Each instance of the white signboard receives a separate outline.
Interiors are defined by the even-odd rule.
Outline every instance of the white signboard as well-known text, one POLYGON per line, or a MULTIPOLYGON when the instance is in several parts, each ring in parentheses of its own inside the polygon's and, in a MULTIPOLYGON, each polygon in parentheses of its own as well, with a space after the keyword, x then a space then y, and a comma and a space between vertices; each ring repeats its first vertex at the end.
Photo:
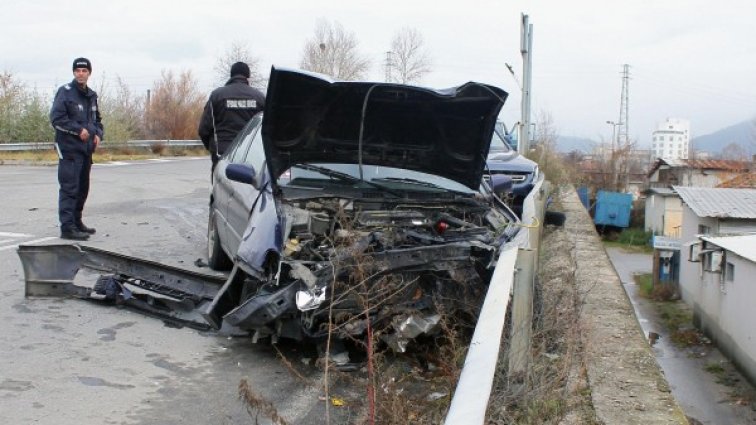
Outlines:
POLYGON ((681 243, 679 239, 661 236, 653 236, 653 248, 657 249, 668 250, 677 250, 679 251, 681 247, 681 243))

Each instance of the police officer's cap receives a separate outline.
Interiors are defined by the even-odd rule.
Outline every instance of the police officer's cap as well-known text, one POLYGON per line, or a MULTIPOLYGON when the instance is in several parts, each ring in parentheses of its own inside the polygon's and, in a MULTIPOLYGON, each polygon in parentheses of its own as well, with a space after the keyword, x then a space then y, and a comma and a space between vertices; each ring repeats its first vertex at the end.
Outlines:
POLYGON ((82 57, 78 58, 77 58, 73 61, 73 65, 72 69, 75 70, 78 68, 84 68, 88 69, 91 73, 92 69, 90 60, 86 58, 82 57))

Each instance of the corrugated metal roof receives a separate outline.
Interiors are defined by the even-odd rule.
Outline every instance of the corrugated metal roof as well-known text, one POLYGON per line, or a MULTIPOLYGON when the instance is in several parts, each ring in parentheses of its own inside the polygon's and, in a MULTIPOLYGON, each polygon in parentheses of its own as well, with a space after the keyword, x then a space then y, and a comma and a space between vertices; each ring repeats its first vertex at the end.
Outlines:
POLYGON ((756 189, 709 188, 676 186, 672 187, 681 197, 684 202, 700 217, 735 218, 756 218, 756 189))
POLYGON ((750 233, 745 235, 713 237, 703 236, 701 239, 716 245, 734 253, 753 262, 756 262, 756 233, 750 233))
POLYGON ((721 183, 716 187, 720 188, 756 188, 756 172, 751 172, 738 175, 731 179, 721 183))
POLYGON ((751 163, 746 161, 722 160, 709 160, 687 159, 671 159, 659 158, 653 164, 648 174, 650 176, 663 165, 666 165, 672 168, 686 168, 699 169, 720 170, 740 172, 749 170, 751 163))
POLYGON ((673 189, 666 187, 659 187, 655 188, 648 188, 647 193, 660 195, 663 196, 677 196, 677 194, 673 189))
POLYGON ((749 163, 744 161, 724 160, 710 160, 688 159, 663 159, 661 160, 671 167, 687 167, 697 169, 712 169, 719 170, 740 171, 749 170, 749 163))

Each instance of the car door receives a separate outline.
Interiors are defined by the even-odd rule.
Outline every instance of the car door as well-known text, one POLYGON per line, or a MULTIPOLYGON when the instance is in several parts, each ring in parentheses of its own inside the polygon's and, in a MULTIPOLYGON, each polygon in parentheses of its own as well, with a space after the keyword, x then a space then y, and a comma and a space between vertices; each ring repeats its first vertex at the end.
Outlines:
POLYGON ((236 251, 237 245, 233 241, 229 235, 229 228, 232 224, 229 220, 228 211, 229 200, 232 196, 236 186, 241 184, 230 180, 226 177, 225 170, 229 164, 242 162, 248 150, 254 136, 259 128, 260 120, 259 118, 245 126, 230 147, 226 154, 222 156, 217 165, 214 176, 213 189, 213 204, 212 211, 216 214, 217 231, 221 241, 222 246, 232 258, 236 251))
MULTIPOLYGON (((253 204, 259 195, 259 191, 251 184, 232 182, 232 191, 230 194, 227 208, 228 230, 228 237, 229 245, 235 254, 248 223, 253 204)), ((251 142, 249 148, 239 162, 252 167, 259 176, 264 173, 263 167, 265 159, 261 133, 258 129, 251 135, 251 142)))

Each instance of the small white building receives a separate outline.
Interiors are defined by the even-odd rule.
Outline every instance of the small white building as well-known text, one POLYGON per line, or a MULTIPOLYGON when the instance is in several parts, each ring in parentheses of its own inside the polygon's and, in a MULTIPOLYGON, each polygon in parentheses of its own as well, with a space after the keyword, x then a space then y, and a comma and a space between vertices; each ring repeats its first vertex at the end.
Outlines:
POLYGON ((657 129, 652 134, 652 158, 677 159, 689 159, 690 131, 690 121, 677 118, 667 118, 665 122, 658 124, 657 129))
POLYGON ((715 187, 742 174, 750 172, 751 162, 726 160, 685 160, 657 159, 648 174, 649 187, 691 186, 698 187, 715 187))
POLYGON ((682 299, 693 308, 695 325, 710 337, 729 358, 756 384, 756 330, 750 330, 756 322, 756 309, 753 304, 756 299, 756 189, 707 188, 674 186, 682 202, 681 254, 679 286, 682 299))
POLYGON ((678 194, 670 188, 650 188, 645 192, 646 196, 645 203, 645 230, 657 235, 675 238, 679 238, 682 224, 682 203, 678 194))
POLYGON ((754 304, 756 297, 756 232, 751 234, 732 236, 700 236, 698 244, 693 245, 691 260, 698 261, 687 263, 695 265, 698 276, 693 285, 688 284, 688 302, 693 301, 694 317, 694 324, 714 341, 718 347, 748 378, 751 382, 756 383, 756 311, 754 304))

